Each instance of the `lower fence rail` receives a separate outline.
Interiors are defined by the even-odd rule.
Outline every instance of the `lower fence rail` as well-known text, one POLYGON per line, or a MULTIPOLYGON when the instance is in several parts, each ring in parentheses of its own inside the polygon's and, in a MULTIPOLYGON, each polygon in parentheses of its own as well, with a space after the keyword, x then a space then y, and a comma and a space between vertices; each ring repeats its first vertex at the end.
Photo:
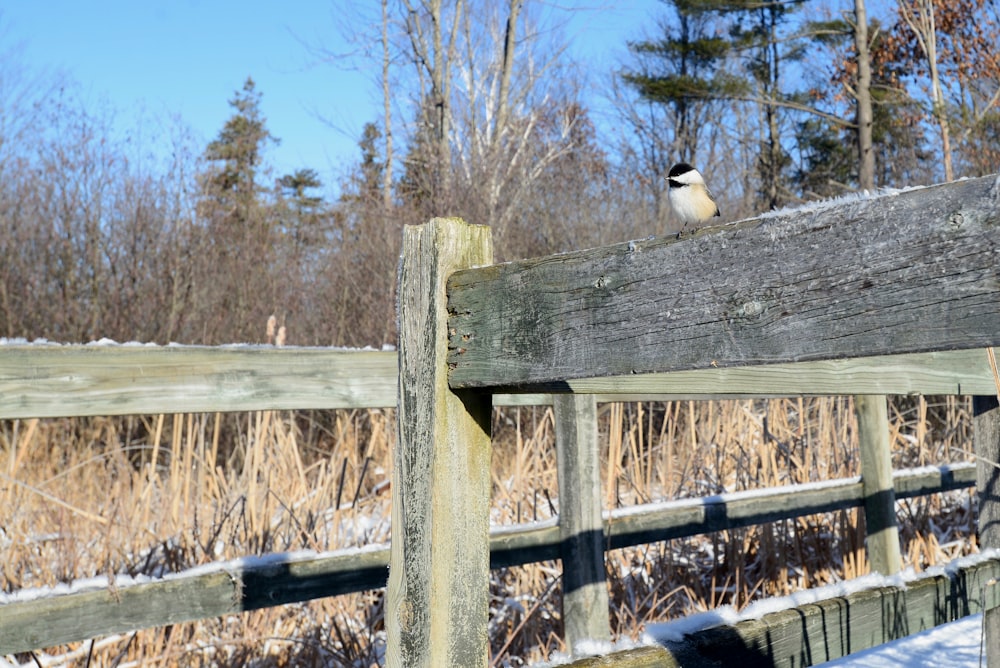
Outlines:
POLYGON ((729 623, 721 623, 718 613, 703 613, 704 628, 697 628, 697 618, 653 626, 649 633, 659 644, 576 661, 570 665, 576 668, 593 668, 597 666, 679 668, 702 668, 722 666, 766 666, 776 668, 801 668, 836 659, 974 614, 991 610, 1000 605, 1000 587, 993 586, 1000 577, 1000 558, 995 554, 959 560, 955 566, 914 579, 905 580, 898 576, 884 580, 885 584, 873 577, 871 587, 851 592, 833 587, 834 594, 808 603, 729 623))
MULTIPOLYGON (((118 578, 112 587, 104 577, 50 591, 36 590, 0 596, 0 656, 111 634, 219 616, 290 603, 381 588, 386 585, 390 550, 386 545, 321 554, 305 552, 251 557, 207 565, 154 580, 118 578)), ((791 486, 634 507, 604 514, 605 550, 619 548, 862 506, 865 500, 860 480, 853 478, 807 486, 791 486)), ((560 558, 564 538, 555 519, 537 524, 496 529, 491 533, 491 568, 501 568, 560 558)), ((893 480, 897 499, 972 487, 975 483, 975 464, 955 464, 896 472, 893 480)))

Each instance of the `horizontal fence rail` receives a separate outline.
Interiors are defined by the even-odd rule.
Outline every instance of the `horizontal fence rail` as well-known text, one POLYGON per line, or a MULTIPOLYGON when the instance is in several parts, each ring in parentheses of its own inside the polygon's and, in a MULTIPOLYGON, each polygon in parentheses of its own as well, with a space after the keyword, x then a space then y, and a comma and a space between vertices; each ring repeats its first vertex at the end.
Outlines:
MULTIPOLYGON (((389 548, 384 545, 317 555, 302 553, 247 558, 200 567, 158 580, 108 586, 97 581, 85 590, 0 603, 0 656, 113 633, 119 633, 384 587, 388 578, 389 548)), ((608 550, 748 526, 819 513, 862 507, 864 500, 861 482, 855 478, 805 486, 792 486, 643 505, 604 514, 604 549, 608 550)), ((562 538, 555 520, 538 524, 497 529, 491 533, 491 568, 503 568, 561 558, 562 538)), ((975 464, 957 464, 896 472, 894 483, 897 499, 967 488, 975 484, 975 464)))
MULTIPOLYGON (((397 356, 396 352, 334 350, 319 348, 232 347, 98 345, 0 344, 0 419, 111 415, 301 409, 393 408, 397 402, 397 356)), ((724 368, 566 381, 563 391, 596 395, 599 402, 663 399, 691 399, 849 394, 995 395, 998 389, 985 349, 897 355, 739 368, 724 368)), ((503 406, 552 404, 551 394, 494 394, 494 404, 503 406)))
POLYGON ((562 389, 570 379, 871 356, 986 347, 1000 344, 1000 306, 996 249, 1000 247, 1000 183, 992 176, 873 197, 832 201, 816 207, 777 213, 701 231, 683 241, 668 236, 457 271, 448 279, 448 320, 450 388, 562 389))
MULTIPOLYGON (((661 639, 662 645, 637 648, 598 658, 580 660, 569 665, 573 668, 595 668, 616 665, 626 668, 676 668, 698 666, 766 666, 770 668, 797 668, 827 662, 971 615, 996 610, 1000 602, 1000 559, 971 560, 965 568, 930 574, 911 580, 885 584, 819 599, 814 602, 780 610, 731 624, 707 622, 705 628, 685 633, 683 638, 666 637, 661 639)), ((669 622, 651 633, 673 636, 669 622)), ((684 624, 691 628, 691 620, 685 620, 684 624)), ((714 615, 710 612, 703 615, 709 619, 714 615)))
POLYGON ((397 365, 395 352, 309 348, 278 348, 271 346, 185 346, 0 344, 0 418, 16 418, 334 408, 375 408, 396 406, 397 365))

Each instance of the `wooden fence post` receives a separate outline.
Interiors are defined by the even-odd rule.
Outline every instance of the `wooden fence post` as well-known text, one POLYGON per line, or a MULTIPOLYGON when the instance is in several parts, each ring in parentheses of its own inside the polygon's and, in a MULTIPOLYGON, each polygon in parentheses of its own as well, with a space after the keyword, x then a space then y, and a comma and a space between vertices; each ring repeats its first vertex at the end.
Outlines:
MULTIPOLYGON (((1000 406, 997 396, 973 396, 973 441, 977 465, 977 487, 979 503, 978 534, 981 549, 1000 548, 1000 406)), ((988 668, 1000 668, 1000 608, 989 608, 984 611, 984 648, 988 668)))
POLYGON ((446 279, 456 269, 492 263, 492 244, 489 227, 468 225, 457 219, 434 219, 425 225, 405 227, 399 278, 399 370, 398 433, 392 481, 392 532, 386 614, 387 636, 387 665, 399 667, 487 666, 488 661, 489 531, 491 394, 465 391, 453 392, 448 385, 448 349, 446 279))
POLYGON ((854 399, 859 435, 866 528, 866 546, 872 571, 887 575, 899 573, 902 564, 895 510, 895 494, 892 472, 887 405, 887 397, 883 395, 856 395, 854 399))
POLYGON ((563 620, 567 647, 576 658, 597 647, 587 647, 582 643, 591 641, 610 642, 609 615, 609 601, 604 560, 601 486, 597 432, 596 398, 592 395, 560 394, 554 396, 554 405, 559 495, 559 524, 562 543, 561 552, 563 575, 563 620))

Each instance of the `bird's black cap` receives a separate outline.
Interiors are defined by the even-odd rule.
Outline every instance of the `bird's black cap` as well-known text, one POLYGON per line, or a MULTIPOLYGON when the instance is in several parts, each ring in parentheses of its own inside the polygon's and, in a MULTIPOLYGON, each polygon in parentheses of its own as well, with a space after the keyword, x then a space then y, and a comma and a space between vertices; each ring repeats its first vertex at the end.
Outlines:
POLYGON ((688 164, 682 162, 674 165, 669 171, 668 178, 674 178, 695 170, 695 168, 688 164))

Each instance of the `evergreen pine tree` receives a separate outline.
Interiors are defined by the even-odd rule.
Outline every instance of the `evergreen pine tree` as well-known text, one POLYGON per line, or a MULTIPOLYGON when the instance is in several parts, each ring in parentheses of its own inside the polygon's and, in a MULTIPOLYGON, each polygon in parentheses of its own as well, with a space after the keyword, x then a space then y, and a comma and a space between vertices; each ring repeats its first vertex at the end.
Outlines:
POLYGON ((661 41, 631 44, 632 53, 653 55, 659 67, 650 72, 628 72, 623 77, 648 101, 672 106, 676 117, 677 159, 693 163, 699 132, 706 124, 691 121, 690 114, 696 102, 710 100, 748 102, 756 104, 759 111, 757 165, 757 208, 771 209, 787 201, 787 191, 781 187, 783 175, 791 162, 783 143, 781 110, 786 107, 801 108, 801 102, 782 88, 785 63, 800 60, 805 52, 801 42, 782 33, 792 14, 805 0, 669 0, 678 19, 676 30, 668 33, 661 41), (727 68, 732 60, 741 64, 743 72, 727 68), (715 34, 706 30, 711 18, 716 21, 715 34))
POLYGON ((261 94, 256 91, 253 79, 248 77, 243 86, 229 102, 235 113, 228 119, 215 140, 209 143, 206 149, 205 158, 212 166, 203 186, 206 195, 222 207, 225 218, 237 223, 248 224, 259 217, 260 198, 265 192, 258 182, 257 173, 262 163, 263 151, 268 142, 278 143, 268 130, 260 108, 261 94))
POLYGON ((279 190, 279 201, 285 206, 282 217, 284 231, 291 239, 295 248, 320 242, 320 220, 322 216, 324 199, 310 192, 323 186, 316 170, 309 168, 304 168, 278 178, 277 183, 279 190))
POLYGON ((637 90, 640 96, 650 102, 663 105, 671 109, 674 123, 674 142, 676 154, 672 161, 696 162, 700 124, 699 113, 709 100, 745 95, 748 91, 744 82, 721 68, 733 44, 725 38, 708 32, 707 21, 710 17, 710 9, 707 3, 696 0, 669 0, 677 19, 675 28, 669 31, 660 39, 628 43, 629 50, 647 65, 640 70, 623 72, 623 80, 637 90))

